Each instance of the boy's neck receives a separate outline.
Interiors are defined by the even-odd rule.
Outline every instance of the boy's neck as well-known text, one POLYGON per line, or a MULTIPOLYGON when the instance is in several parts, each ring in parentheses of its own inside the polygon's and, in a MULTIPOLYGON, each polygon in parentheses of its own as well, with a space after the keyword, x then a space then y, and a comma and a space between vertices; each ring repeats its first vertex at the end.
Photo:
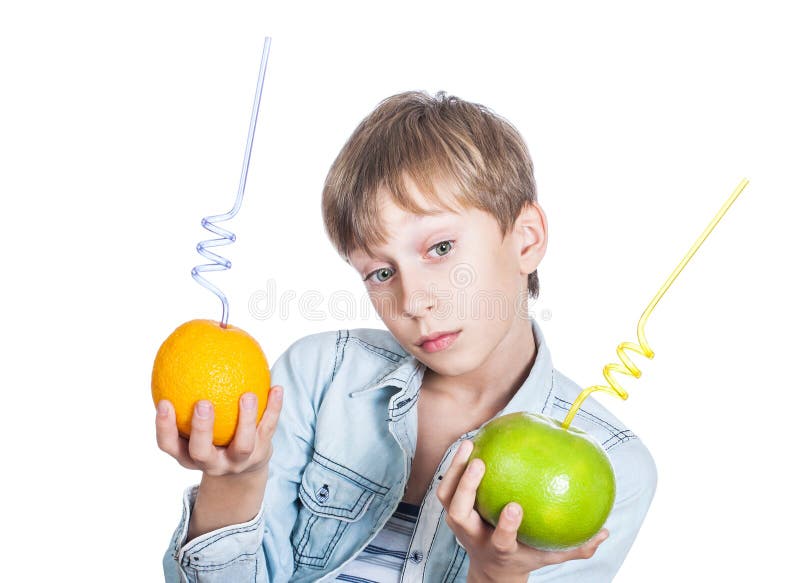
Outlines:
POLYGON ((489 410, 495 413, 503 409, 528 377, 535 361, 537 349, 530 320, 516 318, 510 331, 481 365, 468 373, 456 376, 442 376, 429 368, 424 372, 423 389, 454 400, 460 405, 489 410))

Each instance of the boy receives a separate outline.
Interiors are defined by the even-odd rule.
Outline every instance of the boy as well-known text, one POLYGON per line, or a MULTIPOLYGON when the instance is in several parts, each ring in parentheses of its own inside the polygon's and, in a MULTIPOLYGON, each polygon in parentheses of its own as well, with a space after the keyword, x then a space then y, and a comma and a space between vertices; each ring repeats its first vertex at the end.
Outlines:
POLYGON ((647 511, 657 483, 654 461, 640 439, 590 397, 572 423, 594 436, 610 456, 618 483, 615 504, 604 529, 584 546, 561 552, 543 552, 516 542, 521 508, 512 502, 504 509, 496 529, 482 521, 472 506, 484 467, 480 459, 466 464, 476 429, 494 417, 523 409, 562 419, 581 388, 554 369, 540 326, 528 316, 528 297, 538 297, 537 268, 546 250, 547 222, 537 201, 531 160, 523 139, 507 121, 480 105, 440 93, 406 92, 385 99, 356 129, 330 168, 321 203, 327 232, 340 255, 361 275, 374 307, 389 330, 361 329, 316 333, 294 342, 273 366, 269 406, 258 426, 247 394, 242 398, 237 435, 226 449, 211 445, 212 412, 205 401, 197 403, 190 440, 179 438, 171 406, 166 401, 157 419, 158 446, 187 467, 203 470, 201 483, 185 490, 183 515, 163 559, 166 581, 374 581, 609 582, 622 564, 647 511))

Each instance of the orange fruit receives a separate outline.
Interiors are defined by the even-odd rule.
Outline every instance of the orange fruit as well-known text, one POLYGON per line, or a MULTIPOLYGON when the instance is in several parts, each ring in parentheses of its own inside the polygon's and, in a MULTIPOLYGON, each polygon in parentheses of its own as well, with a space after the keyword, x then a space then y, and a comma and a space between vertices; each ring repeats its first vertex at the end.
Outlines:
POLYGON ((171 333, 159 348, 153 365, 151 388, 155 405, 162 399, 170 400, 174 406, 179 433, 186 438, 190 435, 193 410, 197 400, 209 400, 214 408, 213 444, 226 446, 233 438, 237 426, 240 396, 246 392, 253 392, 258 396, 257 412, 259 421, 266 407, 270 383, 270 373, 267 360, 258 342, 245 331, 229 324, 225 329, 216 320, 196 319, 182 324, 171 333))

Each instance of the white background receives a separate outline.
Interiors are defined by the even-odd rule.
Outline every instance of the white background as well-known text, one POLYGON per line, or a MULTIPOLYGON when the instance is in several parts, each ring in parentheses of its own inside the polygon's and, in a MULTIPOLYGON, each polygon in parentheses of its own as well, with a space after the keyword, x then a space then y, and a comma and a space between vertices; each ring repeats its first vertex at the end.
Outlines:
POLYGON ((338 317, 323 303, 318 319, 301 314, 296 297, 316 289, 327 299, 338 289, 363 299, 361 281, 335 253, 322 231, 319 193, 329 165, 357 123, 384 97, 408 89, 440 90, 487 105, 516 125, 531 148, 541 204, 549 219, 549 248, 540 270, 542 293, 532 310, 543 326, 556 366, 584 387, 597 382, 620 341, 633 340, 640 312, 743 176, 752 181, 650 317, 647 337, 657 356, 641 362, 642 379, 623 377, 630 399, 597 396, 645 441, 658 464, 659 481, 654 503, 616 582, 785 579, 793 577, 800 506, 796 494, 798 379, 796 367, 799 139, 798 20, 786 2, 631 2, 439 3, 238 3, 140 2, 5 3, 0 12, 0 187, 3 199, 2 334, 2 523, 4 578, 19 569, 35 581, 82 573, 81 580, 158 581, 161 557, 179 517, 181 491, 199 479, 156 448, 149 378, 160 341, 186 319, 220 317, 219 301, 190 278, 191 267, 202 262, 193 246, 210 235, 199 226, 201 216, 228 211, 234 201, 263 38, 273 39, 248 188, 240 214, 228 224, 239 240, 222 251, 234 268, 209 277, 229 294, 232 322, 255 335, 272 363, 290 342, 314 331, 382 325, 370 312, 338 317), (263 318, 247 304, 271 282, 277 295, 296 294, 284 313, 263 318))

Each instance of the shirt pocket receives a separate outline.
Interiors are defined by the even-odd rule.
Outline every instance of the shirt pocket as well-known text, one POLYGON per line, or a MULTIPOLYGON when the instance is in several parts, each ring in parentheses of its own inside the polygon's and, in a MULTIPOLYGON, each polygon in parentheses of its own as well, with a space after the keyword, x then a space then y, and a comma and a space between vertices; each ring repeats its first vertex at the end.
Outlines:
POLYGON ((306 467, 302 477, 299 492, 302 504, 292 534, 292 542, 295 564, 321 569, 325 567, 349 525, 363 517, 376 495, 376 492, 346 477, 343 473, 312 460, 306 467))

